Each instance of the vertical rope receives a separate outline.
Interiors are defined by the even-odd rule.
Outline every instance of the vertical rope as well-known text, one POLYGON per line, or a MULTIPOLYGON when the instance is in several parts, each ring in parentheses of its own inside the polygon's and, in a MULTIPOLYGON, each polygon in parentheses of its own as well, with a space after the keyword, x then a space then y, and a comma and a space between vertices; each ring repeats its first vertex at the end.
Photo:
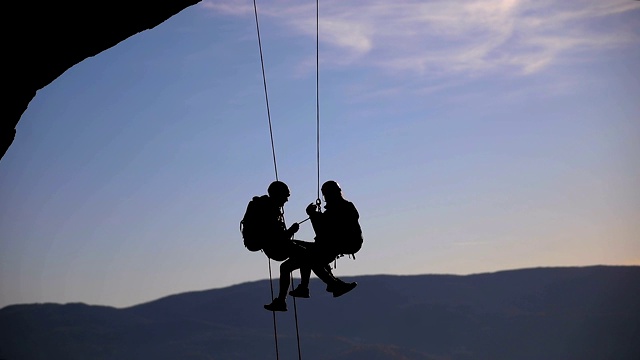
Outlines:
MULTIPOLYGON (((261 41, 256 0, 253 0, 255 20, 259 47, 262 73, 265 98, 268 120, 271 145, 275 176, 276 181, 279 180, 278 175, 277 164, 273 134, 272 124, 268 96, 267 85, 261 41)), ((297 343, 299 360, 301 360, 301 353, 299 332, 298 323, 297 307, 295 297, 293 299, 294 307, 297 343)), ((277 359, 279 360, 279 355, 277 329, 277 324, 275 312, 272 312, 273 316, 274 335, 276 355, 277 359)), ((271 298, 274 299, 273 282, 271 264, 271 259, 268 259, 269 265, 269 273, 271 294, 271 298)), ((284 223, 284 209, 281 207, 282 219, 284 223)), ((293 276, 291 273, 291 284, 293 288, 293 276)), ((319 174, 318 176, 318 183, 319 181, 319 174)))
POLYGON ((276 180, 278 180, 278 176, 276 156, 273 135, 272 124, 271 120, 269 103, 268 98, 267 83, 266 79, 264 63, 259 26, 257 9, 256 0, 253 1, 254 6, 254 10, 259 47, 263 80, 264 91, 265 95, 266 107, 267 111, 269 128, 273 160, 276 180))
MULTIPOLYGON (((299 360, 301 360, 301 348, 300 343, 299 328, 298 321, 297 306, 296 299, 297 298, 293 297, 294 314, 296 333, 297 343, 297 347, 299 360)), ((294 290, 295 286, 294 288, 293 272, 291 272, 290 275, 290 282, 291 290, 294 290)), ((284 215, 284 208, 281 208, 281 218, 283 222, 285 222, 284 215)), ((293 240, 293 234, 290 239, 293 240)), ((272 296, 273 298, 273 293, 272 296)))
MULTIPOLYGON (((279 359, 279 350, 278 346, 277 327, 276 316, 275 312, 272 312, 273 320, 274 334, 274 338, 276 355, 276 359, 279 359)), ((272 276, 271 263, 271 259, 267 257, 268 261, 269 274, 270 282, 271 297, 273 300, 274 296, 274 293, 272 276)))
MULTIPOLYGON (((296 329, 296 334, 298 349, 298 356, 299 360, 301 360, 301 353, 300 340, 298 324, 298 319, 297 308, 296 299, 297 298, 293 297, 294 310, 294 314, 296 329)), ((290 280, 291 286, 291 290, 294 290, 294 284, 293 273, 290 274, 291 278, 291 282, 290 280)))
POLYGON ((316 0, 316 131, 317 173, 317 196, 316 205, 319 207, 321 203, 320 198, 320 118, 319 95, 319 2, 320 1, 316 0))
MULTIPOLYGON (((270 137, 276 182, 278 180, 277 163, 274 143, 272 126, 268 96, 267 85, 261 41, 256 0, 253 1, 254 11, 258 41, 261 64, 263 83, 269 128, 270 137)), ((274 338, 276 355, 276 359, 279 360, 279 352, 277 330, 276 312, 272 312, 274 333, 274 338)), ((271 298, 274 299, 273 282, 271 264, 271 259, 268 258, 271 298)))

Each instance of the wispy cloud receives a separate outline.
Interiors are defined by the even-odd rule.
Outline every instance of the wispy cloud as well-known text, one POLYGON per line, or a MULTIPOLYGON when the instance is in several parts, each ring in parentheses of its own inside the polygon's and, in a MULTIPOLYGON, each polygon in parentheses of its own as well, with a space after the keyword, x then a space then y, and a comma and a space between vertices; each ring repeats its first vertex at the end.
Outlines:
MULTIPOLYGON (((444 0, 423 0, 348 2, 337 0, 322 0, 320 4, 320 40, 324 50, 322 57, 323 64, 342 66, 358 63, 376 67, 394 73, 405 73, 417 75, 510 73, 516 75, 525 75, 539 72, 563 60, 563 55, 579 52, 596 52, 640 42, 640 2, 625 0, 574 0, 569 2, 550 0, 474 0, 455 2, 444 0)), ((258 1, 260 17, 277 22, 293 32, 315 38, 315 2, 285 1, 258 1)), ((244 0, 204 1, 202 7, 221 13, 232 15, 246 15, 253 12, 253 4, 244 0)))

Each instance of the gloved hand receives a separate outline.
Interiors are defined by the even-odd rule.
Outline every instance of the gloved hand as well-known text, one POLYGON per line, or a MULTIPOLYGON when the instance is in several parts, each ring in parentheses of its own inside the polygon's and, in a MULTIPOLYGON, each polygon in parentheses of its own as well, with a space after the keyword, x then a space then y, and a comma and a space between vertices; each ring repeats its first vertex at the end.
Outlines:
POLYGON ((292 234, 296 233, 299 229, 299 224, 297 223, 293 223, 289 229, 288 231, 292 234))
POLYGON ((317 212, 317 206, 313 203, 312 203, 307 206, 306 211, 307 215, 311 216, 317 212))

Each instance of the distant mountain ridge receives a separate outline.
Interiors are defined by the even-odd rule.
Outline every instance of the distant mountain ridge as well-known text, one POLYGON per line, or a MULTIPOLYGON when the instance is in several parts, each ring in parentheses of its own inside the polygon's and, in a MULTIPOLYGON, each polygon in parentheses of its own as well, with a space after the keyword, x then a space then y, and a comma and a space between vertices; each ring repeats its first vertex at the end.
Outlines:
MULTIPOLYGON (((349 278, 359 284, 354 291, 340 298, 332 298, 322 283, 314 279, 311 284, 312 298, 296 300, 302 358, 307 359, 558 359, 640 359, 640 266, 594 266, 590 267, 537 268, 468 275, 414 275, 410 276, 376 275, 349 278)), ((178 294, 123 309, 77 303, 13 305, 0 309, 0 359, 275 359, 273 315, 261 307, 270 300, 269 281, 263 280, 217 289, 178 294)), ((278 350, 281 359, 298 359, 292 298, 288 298, 289 312, 277 314, 278 350)))

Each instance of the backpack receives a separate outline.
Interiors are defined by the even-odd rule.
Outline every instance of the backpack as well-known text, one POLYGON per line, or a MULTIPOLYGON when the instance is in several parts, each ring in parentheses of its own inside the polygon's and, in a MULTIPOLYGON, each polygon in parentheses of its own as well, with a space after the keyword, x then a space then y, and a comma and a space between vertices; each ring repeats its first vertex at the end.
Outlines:
POLYGON ((352 255, 355 259, 355 254, 360 250, 363 244, 363 238, 361 233, 357 234, 354 234, 343 239, 343 242, 340 247, 340 253, 343 255, 352 255))
MULTIPOLYGON (((337 257, 348 255, 354 258, 356 253, 362 248, 363 242, 363 234, 359 223, 357 219, 346 223, 342 222, 335 225, 331 228, 328 228, 322 224, 323 219, 312 218, 311 221, 312 225, 317 236, 331 239, 339 239, 332 246, 339 255, 337 257)), ((353 204, 349 203, 353 210, 357 212, 353 204)))
POLYGON ((240 223, 240 229, 243 239, 244 246, 250 251, 255 252, 262 250, 264 246, 264 240, 265 236, 264 231, 264 211, 262 211, 267 195, 261 196, 254 196, 247 206, 244 216, 240 223))
POLYGON ((345 225, 344 231, 345 235, 341 244, 341 253, 344 255, 351 255, 355 260, 355 254, 362 248, 363 242, 363 236, 361 227, 358 220, 359 219, 359 215, 353 203, 348 202, 350 206, 356 214, 356 219, 345 225))
POLYGON ((350 224, 349 229, 343 229, 344 232, 338 245, 338 250, 341 255, 351 255, 355 260, 355 254, 362 248, 363 242, 363 237, 361 229, 359 223, 350 224))

